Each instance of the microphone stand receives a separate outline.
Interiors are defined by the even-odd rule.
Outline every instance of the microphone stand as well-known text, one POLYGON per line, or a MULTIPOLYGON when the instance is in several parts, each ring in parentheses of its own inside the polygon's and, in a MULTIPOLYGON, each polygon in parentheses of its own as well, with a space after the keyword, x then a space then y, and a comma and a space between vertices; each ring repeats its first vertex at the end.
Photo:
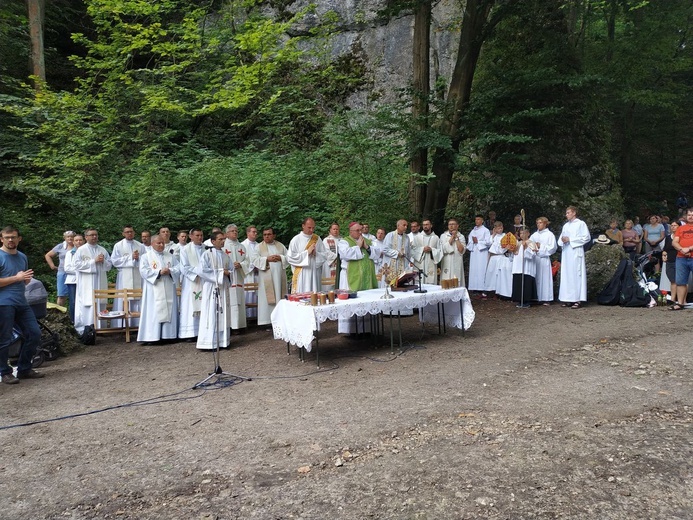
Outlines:
MULTIPOLYGON (((529 304, 524 304, 524 292, 525 278, 524 280, 525 272, 525 247, 522 243, 522 263, 521 286, 521 294, 520 303, 515 307, 520 308, 528 308, 529 304)), ((523 230, 526 229, 525 214, 524 208, 521 211, 523 230)))
MULTIPOLYGON (((214 367, 212 372, 205 378, 192 387, 195 389, 229 380, 232 384, 236 380, 251 380, 251 378, 236 375, 223 371, 220 365, 220 340, 219 335, 220 327, 219 323, 223 313, 221 305, 221 291, 223 288, 223 283, 219 283, 218 278, 213 293, 215 309, 215 315, 213 335, 213 359, 214 367), (214 383, 208 383, 211 379, 215 379, 214 383)), ((213 249, 211 253, 212 263, 212 267, 215 274, 218 273, 216 254, 213 249)), ((223 274, 223 261, 221 269, 223 274)))
POLYGON ((417 274, 419 288, 413 291, 415 293, 427 293, 427 290, 423 289, 422 288, 422 278, 427 276, 423 271, 414 264, 413 260, 409 260, 417 274))

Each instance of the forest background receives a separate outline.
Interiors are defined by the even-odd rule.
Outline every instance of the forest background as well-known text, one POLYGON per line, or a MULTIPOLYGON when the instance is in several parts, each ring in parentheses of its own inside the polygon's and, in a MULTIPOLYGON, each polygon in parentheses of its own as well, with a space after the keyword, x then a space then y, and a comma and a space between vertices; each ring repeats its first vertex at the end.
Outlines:
POLYGON ((577 204, 592 230, 606 229, 611 218, 646 217, 650 212, 676 214, 675 199, 682 192, 693 192, 693 109, 692 0, 466 0, 408 0, 356 1, 348 15, 333 9, 330 0, 315 2, 276 0, 8 0, 0 4, 0 223, 18 225, 24 237, 22 247, 50 289, 55 282, 40 258, 59 241, 63 231, 95 226, 107 248, 119 239, 123 224, 156 231, 161 225, 176 230, 227 224, 272 226, 286 245, 306 215, 314 217, 323 236, 330 223, 359 219, 390 230, 398 218, 432 217, 439 233, 445 217, 458 217, 462 229, 472 228, 472 215, 494 209, 505 223, 523 207, 530 219, 546 214, 558 231, 566 204, 577 204), (407 20, 409 37, 392 43, 412 55, 403 85, 377 78, 379 64, 356 43, 338 49, 334 42, 343 31, 386 25, 407 20), (430 42, 441 32, 449 35, 450 71, 440 67, 430 42), (431 15, 446 2, 446 17, 431 15))

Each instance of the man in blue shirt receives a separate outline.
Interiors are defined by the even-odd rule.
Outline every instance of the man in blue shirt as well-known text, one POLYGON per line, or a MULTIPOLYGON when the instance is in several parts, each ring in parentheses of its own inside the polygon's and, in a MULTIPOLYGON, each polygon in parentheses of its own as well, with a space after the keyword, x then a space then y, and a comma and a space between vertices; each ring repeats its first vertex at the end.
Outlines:
POLYGON ((16 384, 21 379, 33 379, 45 377, 44 375, 32 369, 32 359, 37 349, 41 335, 37 320, 25 297, 25 286, 33 277, 33 270, 28 269, 28 261, 26 256, 17 249, 21 236, 16 228, 8 226, 1 230, 2 246, 0 250, 0 375, 4 384, 16 384), (12 333, 13 325, 19 329, 23 337, 23 343, 19 354, 17 378, 13 374, 12 368, 8 363, 9 348, 13 341, 12 333))

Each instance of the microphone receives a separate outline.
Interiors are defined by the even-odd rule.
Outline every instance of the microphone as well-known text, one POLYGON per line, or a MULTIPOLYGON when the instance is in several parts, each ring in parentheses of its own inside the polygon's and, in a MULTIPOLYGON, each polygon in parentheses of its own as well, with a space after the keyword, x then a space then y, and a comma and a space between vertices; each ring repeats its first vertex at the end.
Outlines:
POLYGON ((424 277, 427 278, 428 275, 422 270, 415 265, 413 258, 408 259, 408 260, 415 271, 424 277))

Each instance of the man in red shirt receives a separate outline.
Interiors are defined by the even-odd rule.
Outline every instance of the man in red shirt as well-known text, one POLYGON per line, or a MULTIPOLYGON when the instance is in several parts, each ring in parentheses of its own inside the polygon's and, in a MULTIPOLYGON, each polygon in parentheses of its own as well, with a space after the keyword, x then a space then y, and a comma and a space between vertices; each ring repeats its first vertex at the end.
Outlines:
POLYGON ((677 302, 670 310, 680 310, 684 308, 686 301, 688 289, 688 282, 691 272, 693 272, 693 208, 688 208, 686 212, 686 223, 678 228, 673 238, 672 245, 678 252, 676 260, 676 276, 677 292, 676 296, 677 302))

